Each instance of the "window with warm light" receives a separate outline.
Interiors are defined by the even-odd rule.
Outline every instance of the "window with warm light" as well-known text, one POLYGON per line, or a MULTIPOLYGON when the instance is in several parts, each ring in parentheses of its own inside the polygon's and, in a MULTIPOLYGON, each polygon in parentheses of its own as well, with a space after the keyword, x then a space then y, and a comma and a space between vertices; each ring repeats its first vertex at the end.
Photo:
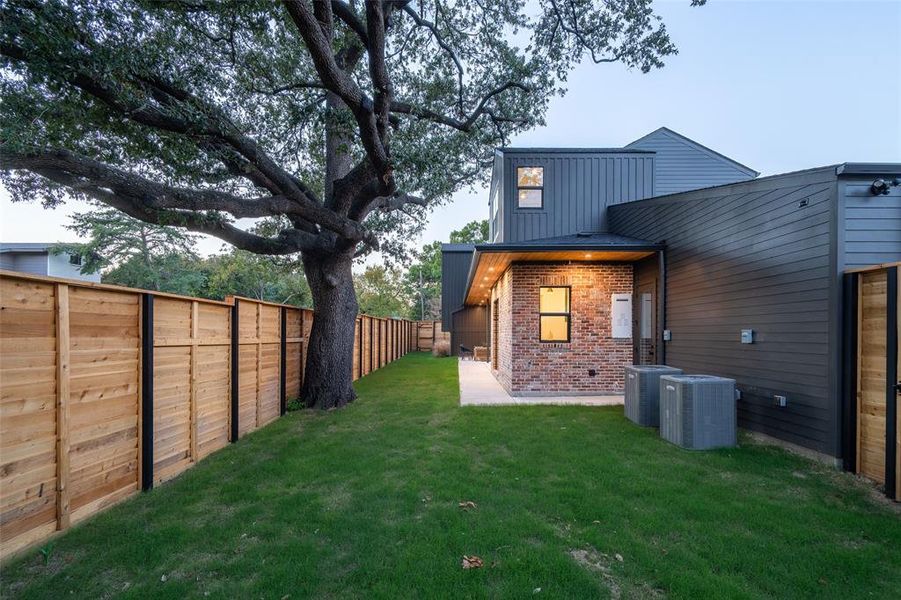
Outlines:
POLYGON ((570 341, 570 317, 570 300, 571 288, 563 286, 539 287, 539 306, 540 342, 561 342, 566 343, 570 341))
POLYGON ((517 167, 517 208, 543 208, 543 167, 517 167))

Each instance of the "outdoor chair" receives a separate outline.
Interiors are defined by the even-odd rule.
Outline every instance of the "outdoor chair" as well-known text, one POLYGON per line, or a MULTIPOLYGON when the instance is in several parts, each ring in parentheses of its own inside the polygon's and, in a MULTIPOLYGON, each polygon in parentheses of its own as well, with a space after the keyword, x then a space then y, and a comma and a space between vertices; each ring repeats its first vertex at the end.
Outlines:
POLYGON ((472 349, 465 346, 461 344, 459 347, 459 354, 462 359, 466 359, 473 360, 473 353, 472 349))

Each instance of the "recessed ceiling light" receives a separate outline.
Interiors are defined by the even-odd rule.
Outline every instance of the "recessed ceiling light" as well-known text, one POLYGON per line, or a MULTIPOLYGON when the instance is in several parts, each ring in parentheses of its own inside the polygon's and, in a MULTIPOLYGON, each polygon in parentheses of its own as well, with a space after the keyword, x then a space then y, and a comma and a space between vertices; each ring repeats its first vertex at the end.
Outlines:
POLYGON ((586 259, 590 259, 592 256, 592 254, 590 253, 586 253, 585 256, 586 259))

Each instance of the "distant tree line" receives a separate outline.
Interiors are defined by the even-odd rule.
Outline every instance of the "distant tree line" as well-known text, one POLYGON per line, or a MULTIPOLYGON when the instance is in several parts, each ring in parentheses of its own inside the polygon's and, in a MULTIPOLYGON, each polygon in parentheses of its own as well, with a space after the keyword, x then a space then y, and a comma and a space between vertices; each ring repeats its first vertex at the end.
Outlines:
MULTIPOLYGON (((225 245, 221 253, 203 257, 196 252, 197 236, 178 228, 156 225, 130 217, 119 211, 97 204, 92 211, 75 214, 68 228, 87 241, 79 244, 59 244, 54 251, 78 253, 82 258, 82 271, 86 273, 101 272, 104 283, 213 299, 234 295, 306 307, 312 306, 312 296, 299 259, 288 256, 259 255, 225 245)), ((361 313, 383 317, 391 316, 418 319, 440 319, 441 301, 441 241, 433 241, 413 253, 406 266, 396 264, 370 265, 354 274, 354 285, 361 313)), ((472 221, 450 235, 450 243, 477 243, 487 241, 488 221, 472 221)), ((279 223, 263 220, 252 231, 261 235, 279 228, 279 223)))

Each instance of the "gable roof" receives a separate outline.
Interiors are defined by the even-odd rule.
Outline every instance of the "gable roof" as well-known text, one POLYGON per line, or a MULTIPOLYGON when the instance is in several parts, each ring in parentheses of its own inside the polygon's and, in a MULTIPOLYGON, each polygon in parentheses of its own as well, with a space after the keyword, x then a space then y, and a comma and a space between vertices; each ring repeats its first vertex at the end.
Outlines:
POLYGON ((676 139, 707 155, 712 158, 725 162, 753 178, 759 176, 759 172, 697 142, 673 130, 666 127, 661 127, 625 145, 625 148, 630 148, 635 146, 648 139, 661 136, 665 136, 676 139))

